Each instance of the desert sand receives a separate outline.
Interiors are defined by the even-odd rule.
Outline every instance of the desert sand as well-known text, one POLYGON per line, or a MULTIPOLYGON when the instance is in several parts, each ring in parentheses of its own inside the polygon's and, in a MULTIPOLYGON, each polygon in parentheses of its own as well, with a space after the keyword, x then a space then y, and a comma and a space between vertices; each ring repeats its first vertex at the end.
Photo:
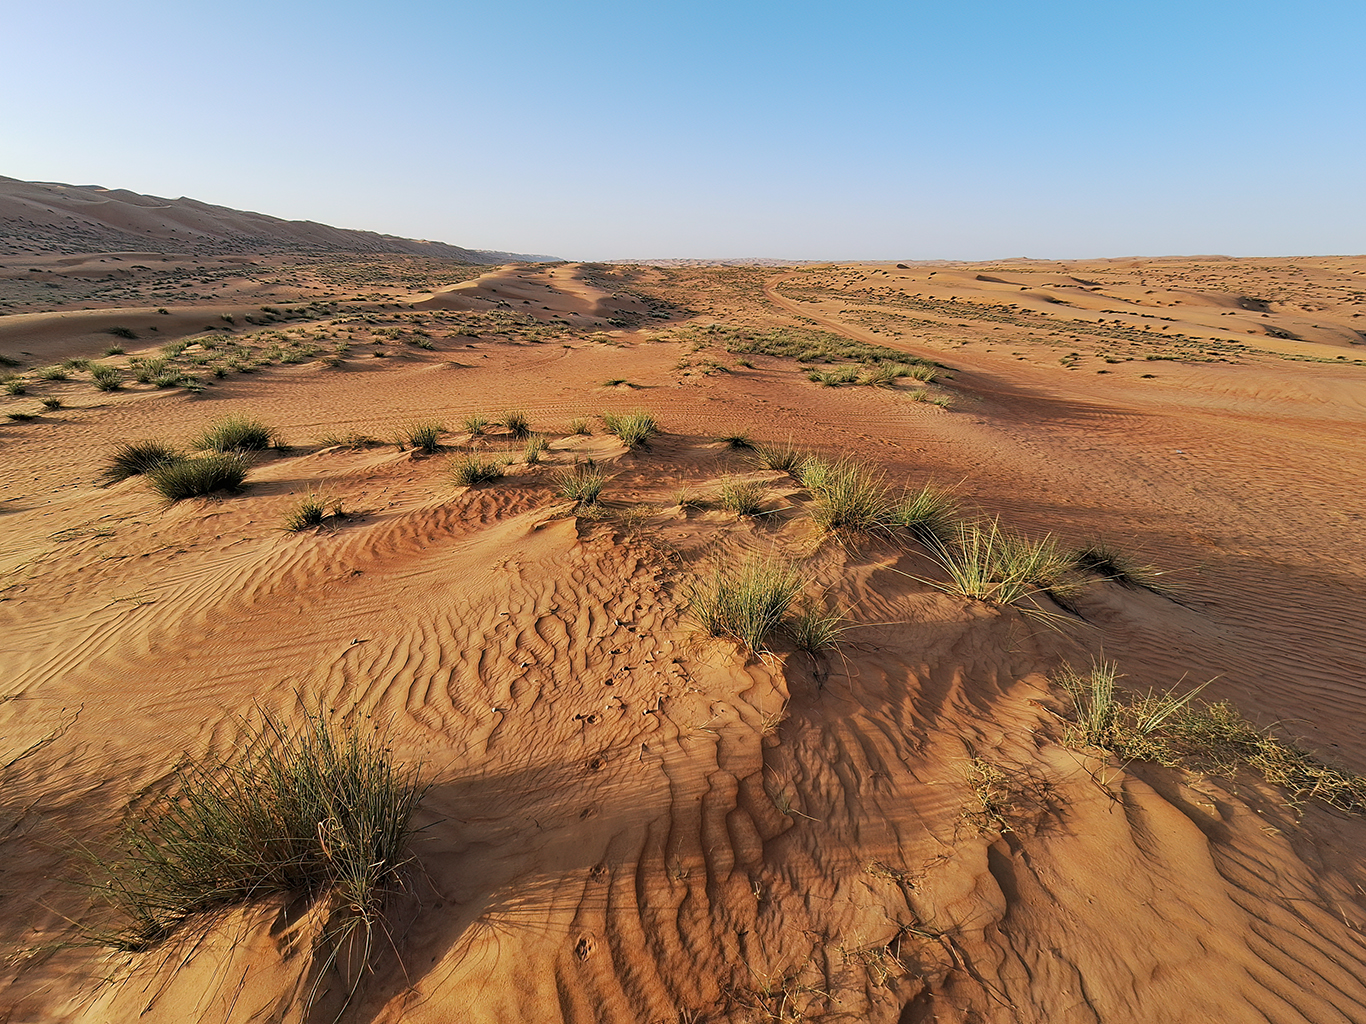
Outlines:
MULTIPOLYGON (((316 962, 316 913, 267 901, 207 921, 146 953, 116 953, 88 942, 97 915, 81 859, 187 762, 229 753, 262 714, 300 723, 309 709, 378 733, 432 785, 420 808, 410 890, 386 909, 387 936, 342 1019, 360 1021, 794 1021, 961 1022, 1366 1021, 1366 824, 1247 774, 1208 776, 1063 744, 1069 705, 1053 680, 1061 666, 1112 658, 1130 691, 1194 688, 1355 772, 1366 771, 1366 544, 1366 257, 766 266, 458 265, 419 255, 174 254, 154 248, 91 254, 16 252, 0 261, 0 351, 24 386, 0 406, 34 418, 0 423, 0 714, 3 1021, 297 1021, 316 962), (1069 548, 1102 539, 1162 571, 1160 593, 1097 580, 1047 616, 945 593, 925 548, 894 536, 824 537, 809 520, 810 491, 717 437, 738 432, 825 456, 864 459, 897 485, 952 487, 967 510, 1069 548), (761 656, 703 633, 686 606, 688 580, 752 551, 797 559, 811 595, 846 616, 839 650, 811 655, 779 639, 761 656), (180 441, 228 413, 259 417, 288 443, 254 458, 244 491, 166 505, 138 476, 106 486, 100 472, 115 443, 151 437, 180 441), (940 363, 936 381, 824 387, 794 358, 728 350, 726 339, 780 330, 825 332, 940 363), (608 475, 605 512, 578 515, 557 491, 557 473, 590 456, 608 475), (602 412, 650 411, 662 433, 634 451, 603 430, 602 412), (469 450, 511 459, 501 481, 457 487, 448 463, 469 450), (309 491, 341 501, 347 517, 296 534, 281 525, 309 491), (715 506, 724 481, 761 483, 763 514, 742 517, 715 506), (535 466, 497 423, 519 409, 550 443, 535 466), (39 371, 77 357, 119 369, 123 387, 98 391, 84 368, 52 381, 39 371), (444 452, 428 456, 390 442, 415 421, 440 421, 444 452), (138 366, 161 356, 170 383, 137 383, 138 366), (460 425, 475 413, 494 422, 476 437, 460 425)), ((345 985, 329 975, 308 1019, 333 1020, 345 985)))

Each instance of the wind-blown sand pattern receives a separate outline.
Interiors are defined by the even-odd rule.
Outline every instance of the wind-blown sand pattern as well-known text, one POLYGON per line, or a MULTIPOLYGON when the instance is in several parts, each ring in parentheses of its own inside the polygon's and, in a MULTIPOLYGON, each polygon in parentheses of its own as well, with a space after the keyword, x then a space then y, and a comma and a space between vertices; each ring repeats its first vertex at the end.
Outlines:
MULTIPOLYGON (((121 254, 5 257, 0 349, 27 385, 0 405, 37 418, 0 424, 0 611, 4 981, 0 1001, 8 1021, 299 1021, 313 980, 319 908, 265 903, 218 917, 145 954, 115 954, 83 944, 97 920, 81 878, 81 846, 97 847, 186 761, 230 752, 263 713, 301 723, 308 708, 387 737, 432 785, 419 812, 411 892, 387 908, 388 935, 343 1019, 363 1021, 1366 1021, 1362 821, 1247 776, 1211 779, 1062 745, 1066 701, 1048 679, 1062 664, 1114 658, 1131 690, 1196 685, 1354 770, 1366 769, 1366 593, 1363 588, 1364 258, 758 267, 458 266, 399 257, 267 256, 160 299, 190 257, 121 254), (1162 594, 1096 581, 1053 619, 952 596, 922 581, 943 574, 912 540, 821 538, 806 514, 811 492, 715 438, 737 429, 823 455, 867 459, 898 483, 951 485, 967 507, 1070 547, 1101 538, 1164 570, 1162 594), (750 551, 800 558, 810 594, 847 613, 841 649, 814 657, 780 641, 762 658, 702 634, 684 606, 690 577, 750 551), (290 447, 256 456, 243 493, 164 506, 139 477, 102 487, 99 470, 115 442, 146 437, 182 440, 229 412, 254 415, 280 431, 290 447), (825 388, 787 357, 725 350, 724 329, 824 331, 942 363, 936 381, 825 388), (465 489, 452 483, 447 459, 382 443, 416 420, 442 421, 447 450, 511 454, 503 479, 465 489), (578 516, 558 492, 557 473, 590 456, 608 475, 605 513, 578 516), (339 499, 350 515, 316 531, 285 533, 282 517, 309 490, 339 499), (135 296, 92 298, 57 275, 116 258, 135 296), (604 433, 599 412, 650 410, 664 432, 639 451, 604 433), (745 519, 706 504, 729 477, 763 483, 765 514, 745 519), (54 382, 37 371, 76 355, 120 368, 126 386, 101 393, 81 368, 54 382), (169 367, 198 379, 190 386, 135 383, 136 364, 183 340, 169 367), (520 409, 551 444, 534 466, 496 421, 520 409), (484 436, 461 431, 475 412, 495 421, 484 436), (973 772, 986 765, 996 780, 985 804, 973 772)), ((346 986, 334 970, 307 1020, 332 1020, 346 986)), ((196 283, 229 266, 217 256, 195 267, 196 283)))

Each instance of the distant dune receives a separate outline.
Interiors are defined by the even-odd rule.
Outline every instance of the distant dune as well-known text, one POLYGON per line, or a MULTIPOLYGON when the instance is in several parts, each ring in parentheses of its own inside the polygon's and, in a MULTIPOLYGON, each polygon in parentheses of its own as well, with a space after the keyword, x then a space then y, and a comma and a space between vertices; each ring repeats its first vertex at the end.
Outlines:
POLYGON ((185 197, 173 199, 144 195, 122 189, 24 181, 0 176, 0 254, 15 255, 26 252, 103 252, 168 248, 193 255, 221 255, 233 253, 332 252, 402 254, 443 258, 478 264, 554 261, 557 257, 468 249, 437 241, 417 240, 367 231, 344 229, 308 221, 294 221, 209 204, 185 197))

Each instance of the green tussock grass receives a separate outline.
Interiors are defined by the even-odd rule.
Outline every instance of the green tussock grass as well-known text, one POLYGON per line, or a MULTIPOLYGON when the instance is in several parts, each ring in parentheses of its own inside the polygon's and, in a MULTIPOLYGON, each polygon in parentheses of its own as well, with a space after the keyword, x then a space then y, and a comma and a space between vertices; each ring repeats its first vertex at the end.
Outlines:
POLYGON ((573 469, 560 475, 557 480, 561 495, 574 503, 575 511, 589 510, 599 505, 601 493, 608 478, 590 462, 576 465, 573 469))
POLYGON ((451 470, 455 483, 460 486, 471 486, 500 479, 504 474, 504 466, 500 461, 471 454, 466 454, 453 460, 451 470))
POLYGON ((173 446, 159 440, 149 439, 140 441, 122 443, 116 446, 106 459, 103 469, 103 476, 109 482, 117 482, 136 475, 144 474, 161 466, 184 459, 183 453, 173 446))
POLYGON ((630 449, 636 449, 645 446, 651 437, 658 433, 658 426, 653 416, 641 409, 625 414, 603 413, 603 421, 608 432, 616 436, 630 449))
POLYGON ((119 390, 122 386, 123 378, 117 369, 101 364, 88 364, 92 379, 97 389, 103 391, 110 391, 119 390))
POLYGON ((1142 563, 1104 542, 1095 542, 1073 551, 1070 555, 1071 562, 1077 570, 1121 585, 1130 589, 1146 589, 1157 592, 1160 573, 1151 566, 1142 563))
POLYGON ((763 468, 792 474, 797 472, 802 463, 806 458, 806 454, 789 442, 783 443, 763 443, 755 446, 755 461, 763 468))
POLYGON ((400 449, 410 448, 414 451, 426 454, 438 453, 442 447, 440 439, 445 426, 437 421, 421 421, 408 424, 401 428, 398 442, 400 449))
POLYGON ((916 540, 928 547, 944 548, 953 536, 960 512, 958 501, 951 493, 932 484, 927 484, 917 491, 908 491, 892 502, 887 521, 892 526, 908 530, 916 540))
POLYGON ((796 647, 814 655, 824 651, 837 649, 842 635, 845 629, 843 613, 826 609, 818 601, 806 599, 786 621, 785 628, 796 647))
POLYGON ((473 437, 481 436, 490 424, 490 420, 487 416, 480 414, 472 414, 465 417, 462 421, 462 429, 467 433, 473 437))
POLYGON ((729 479, 723 481, 718 500, 720 507, 741 516, 753 516, 761 512, 766 490, 763 484, 752 481, 729 479))
POLYGON ((881 473, 862 463, 849 460, 833 462, 812 458, 803 463, 799 472, 800 482, 814 495, 809 509, 813 520, 825 531, 865 533, 888 525, 891 509, 891 494, 885 478, 881 473))
POLYGON ((986 522, 959 522, 946 545, 932 544, 929 551, 949 576, 948 582, 926 581, 946 591, 963 597, 1002 604, 1013 604, 1036 594, 1047 593, 1064 604, 1075 591, 1076 585, 1069 560, 1048 537, 1036 542, 1001 530, 998 520, 986 522))
POLYGON ((531 436, 532 431, 529 420, 525 413, 518 411, 510 411, 503 414, 502 422, 513 438, 519 440, 524 440, 531 436))
POLYGON ((344 516, 342 505, 339 500, 328 498, 319 493, 309 492, 294 505, 285 515, 282 528, 290 532, 299 532, 324 525, 328 518, 339 518, 344 516))
POLYGON ((274 431, 259 420, 250 417, 234 415, 215 421, 190 441, 190 445, 194 450, 223 453, 258 451, 264 450, 277 443, 274 431))
POLYGON ((748 431, 740 431, 733 431, 719 436, 715 439, 721 443, 725 443, 730 450, 752 451, 756 449, 748 431))
POLYGON ((248 467, 245 457, 240 452, 211 452, 198 457, 167 462, 143 472, 150 486, 170 503, 223 491, 238 491, 242 486, 248 467))
POLYGON ((716 563, 709 575, 694 581, 687 590, 688 610, 709 635, 735 640, 751 651, 757 653, 767 650, 769 639, 779 627, 801 587, 801 576, 793 564, 774 557, 751 556, 738 565, 716 563))
POLYGON ((168 791, 131 816, 113 849, 95 857, 95 884, 115 917, 108 941, 117 948, 135 951, 154 948, 197 916, 274 897, 332 902, 323 933, 331 964, 346 941, 359 938, 362 964, 367 962, 387 897, 403 889, 414 814, 425 792, 416 771, 399 766, 380 740, 327 724, 319 713, 295 732, 271 718, 242 745, 244 752, 229 759, 214 759, 182 769, 168 791))
POLYGON ((548 447, 548 442, 543 435, 533 433, 527 437, 523 452, 524 462, 529 465, 534 465, 541 462, 548 447))
POLYGON ((569 425, 569 434, 576 435, 586 436, 591 435, 590 421, 587 418, 579 417, 572 420, 569 425))

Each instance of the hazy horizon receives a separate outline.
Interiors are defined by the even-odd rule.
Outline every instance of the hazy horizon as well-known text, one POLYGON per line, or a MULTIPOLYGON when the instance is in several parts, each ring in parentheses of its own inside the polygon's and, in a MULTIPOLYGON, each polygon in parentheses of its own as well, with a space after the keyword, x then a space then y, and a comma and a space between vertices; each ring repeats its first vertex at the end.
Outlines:
POLYGON ((0 173, 17 179, 92 184, 464 246, 583 259, 1071 259, 1202 254, 1288 256, 1362 252, 1366 202, 1358 181, 1366 152, 1360 110, 1366 76, 1354 51, 1366 23, 1366 8, 1341 2, 1293 10, 1262 3, 1156 3, 1134 10, 1067 2, 949 9, 875 3, 838 12, 819 4, 519 6, 514 15, 484 6, 410 3, 380 11, 356 4, 270 6, 251 0, 214 16, 158 1, 107 8, 81 0, 65 9, 59 32, 37 8, 12 10, 10 36, 20 42, 0 73, 6 142, 0 173))

